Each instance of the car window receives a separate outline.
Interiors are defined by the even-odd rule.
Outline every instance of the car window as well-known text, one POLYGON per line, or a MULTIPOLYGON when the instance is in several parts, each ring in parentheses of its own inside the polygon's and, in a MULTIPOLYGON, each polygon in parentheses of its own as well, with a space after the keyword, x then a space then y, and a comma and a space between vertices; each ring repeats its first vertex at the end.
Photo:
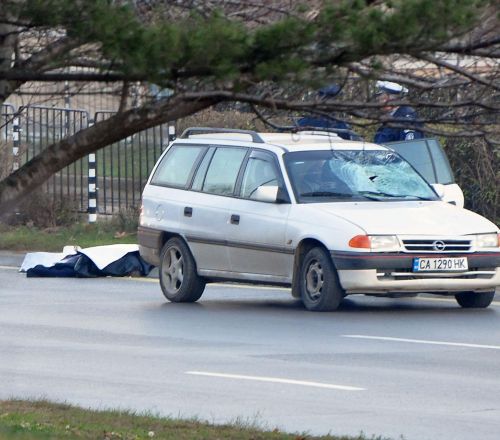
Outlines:
POLYGON ((429 185, 415 170, 411 165, 395 152, 388 150, 356 150, 288 152, 284 154, 286 168, 299 203, 315 203, 350 200, 437 200, 437 196, 429 185))
POLYGON ((203 185, 203 191, 216 194, 225 195, 233 195, 239 170, 247 152, 247 148, 239 148, 223 147, 216 150, 210 163, 203 185))
POLYGON ((198 146, 191 146, 180 145, 173 146, 163 158, 156 170, 151 180, 151 184, 165 186, 186 187, 194 167, 201 155, 206 149, 206 147, 198 146))
POLYGON ((430 139, 426 141, 430 150, 434 161, 437 178, 437 183, 445 184, 449 184, 454 183, 454 177, 447 157, 444 151, 439 142, 435 139, 430 139))
POLYGON ((259 186, 275 186, 279 185, 279 177, 272 155, 266 153, 253 151, 249 159, 246 166, 241 185, 240 196, 244 198, 253 198, 259 186))
POLYGON ((208 152, 204 157, 198 168, 192 185, 192 189, 196 191, 201 191, 203 187, 204 182, 208 167, 215 151, 215 147, 211 147, 208 152))

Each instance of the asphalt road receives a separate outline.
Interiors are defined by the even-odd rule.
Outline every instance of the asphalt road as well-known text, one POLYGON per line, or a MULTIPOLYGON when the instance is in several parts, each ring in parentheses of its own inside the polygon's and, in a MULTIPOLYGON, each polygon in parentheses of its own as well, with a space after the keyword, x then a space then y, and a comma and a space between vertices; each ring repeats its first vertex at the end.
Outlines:
POLYGON ((156 412, 163 415, 197 417, 218 423, 238 420, 294 432, 379 435, 412 440, 439 439, 499 439, 500 431, 500 302, 499 298, 486 310, 462 310, 452 300, 433 298, 399 300, 356 297, 346 300, 339 312, 324 314, 308 312, 283 289, 211 285, 198 304, 172 304, 164 301, 157 281, 149 279, 51 279, 29 278, 3 265, 0 269, 0 397, 46 398, 97 408, 115 407, 156 412))

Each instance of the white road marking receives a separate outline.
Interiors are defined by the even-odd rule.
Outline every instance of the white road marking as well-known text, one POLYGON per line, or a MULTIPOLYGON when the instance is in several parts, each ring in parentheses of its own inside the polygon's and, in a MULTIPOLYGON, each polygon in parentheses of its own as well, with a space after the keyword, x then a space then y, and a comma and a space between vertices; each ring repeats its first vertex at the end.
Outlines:
POLYGON ((230 374, 208 372, 196 371, 186 371, 185 374, 192 375, 214 377, 244 380, 276 383, 296 385, 339 390, 350 391, 363 391, 366 389, 364 388, 316 382, 304 381, 280 378, 259 376, 253 376, 230 374))
POLYGON ((0 269, 13 270, 17 270, 18 272, 19 268, 20 267, 8 266, 0 266, 0 269))
POLYGON ((159 283, 159 279, 157 278, 151 278, 133 277, 124 277, 120 279, 131 281, 148 282, 155 283, 159 283))
POLYGON ((385 341, 398 342, 405 342, 419 344, 435 345, 450 346, 472 348, 491 349, 496 350, 500 350, 500 346, 492 345, 475 344, 440 341, 425 340, 415 339, 399 338, 391 337, 373 336, 365 335, 340 335, 343 337, 349 338, 364 339, 385 341))

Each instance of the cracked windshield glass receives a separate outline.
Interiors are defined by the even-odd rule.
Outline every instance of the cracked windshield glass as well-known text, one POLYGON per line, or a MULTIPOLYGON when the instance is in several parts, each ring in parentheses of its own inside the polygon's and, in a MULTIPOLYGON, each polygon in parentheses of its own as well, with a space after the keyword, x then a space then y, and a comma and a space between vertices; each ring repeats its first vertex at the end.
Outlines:
POLYGON ((425 180, 403 159, 397 154, 391 151, 379 150, 353 150, 333 151, 322 151, 292 152, 285 154, 285 162, 297 199, 301 203, 312 203, 347 200, 438 200, 437 196, 425 180))

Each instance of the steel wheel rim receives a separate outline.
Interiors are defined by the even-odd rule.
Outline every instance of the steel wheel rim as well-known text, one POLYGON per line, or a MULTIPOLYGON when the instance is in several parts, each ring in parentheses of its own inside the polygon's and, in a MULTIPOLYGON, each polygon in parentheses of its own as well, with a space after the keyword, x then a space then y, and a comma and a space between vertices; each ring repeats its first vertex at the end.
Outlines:
POLYGON ((181 251, 176 247, 170 247, 165 254, 162 267, 163 283, 165 287, 169 292, 174 293, 178 292, 182 285, 183 279, 183 257, 181 251))
POLYGON ((318 260, 313 260, 308 265, 305 277, 305 289, 308 296, 312 301, 318 301, 322 294, 322 290, 324 282, 324 274, 323 269, 321 265, 318 260))

